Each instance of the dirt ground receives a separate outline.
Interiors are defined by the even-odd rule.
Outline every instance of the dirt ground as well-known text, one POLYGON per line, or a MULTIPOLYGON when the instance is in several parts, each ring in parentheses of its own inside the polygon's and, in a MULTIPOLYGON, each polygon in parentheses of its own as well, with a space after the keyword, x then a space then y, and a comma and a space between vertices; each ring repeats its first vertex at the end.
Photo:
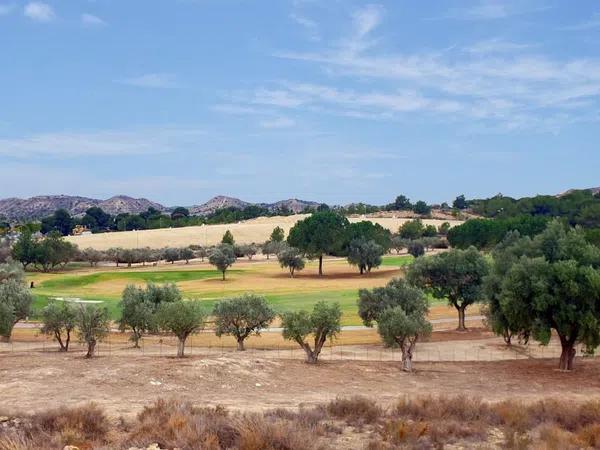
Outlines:
MULTIPOLYGON (((523 359, 500 361, 469 361, 441 362, 423 361, 415 363, 416 373, 402 373, 400 361, 360 360, 326 358, 314 367, 304 363, 300 351, 293 359, 251 351, 243 353, 230 351, 223 352, 194 349, 191 355, 181 360, 171 356, 172 352, 152 355, 133 352, 101 352, 97 358, 85 360, 80 349, 66 354, 53 351, 18 351, 0 354, 0 409, 11 412, 43 410, 61 405, 73 405, 94 401, 114 416, 131 415, 158 398, 184 398, 200 405, 221 405, 238 410, 260 410, 320 403, 340 396, 365 395, 384 404, 390 404, 406 396, 433 394, 477 396, 487 400, 519 399, 527 401, 543 398, 568 398, 574 400, 586 400, 600 396, 600 359, 576 358, 576 370, 570 373, 558 372, 556 359, 533 359, 524 354, 523 359)), ((456 349, 498 344, 484 334, 467 341, 444 340, 440 343, 432 342, 424 345, 446 345, 456 349)))

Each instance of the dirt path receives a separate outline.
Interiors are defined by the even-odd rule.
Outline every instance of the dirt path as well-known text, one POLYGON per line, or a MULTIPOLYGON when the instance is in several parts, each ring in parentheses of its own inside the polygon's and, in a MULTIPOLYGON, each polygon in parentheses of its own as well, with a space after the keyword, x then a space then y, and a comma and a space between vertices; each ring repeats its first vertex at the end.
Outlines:
POLYGON ((339 396, 366 395, 387 405, 406 395, 441 394, 478 396, 494 401, 510 398, 527 400, 554 397, 582 400, 600 395, 600 360, 577 358, 577 370, 569 374, 556 371, 556 359, 534 359, 488 362, 416 362, 417 373, 411 374, 401 373, 399 361, 324 361, 316 366, 307 365, 298 359, 262 359, 255 353, 244 354, 232 352, 210 356, 199 354, 183 359, 164 356, 121 355, 101 356, 92 360, 85 360, 80 353, 17 352, 0 355, 0 396, 3 410, 40 410, 61 405, 74 405, 94 400, 114 416, 132 414, 159 397, 185 398, 201 405, 222 405, 234 409, 256 410, 319 403, 339 396))

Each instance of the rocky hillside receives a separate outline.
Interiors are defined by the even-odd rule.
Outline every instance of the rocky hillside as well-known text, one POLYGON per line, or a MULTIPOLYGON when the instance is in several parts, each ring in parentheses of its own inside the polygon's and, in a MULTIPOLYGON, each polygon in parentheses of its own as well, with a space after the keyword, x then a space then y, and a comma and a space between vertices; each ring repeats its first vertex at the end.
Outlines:
POLYGON ((300 213, 307 207, 315 207, 320 204, 316 202, 293 199, 282 200, 272 203, 250 203, 236 198, 225 196, 216 196, 204 204, 193 206, 189 208, 191 215, 208 215, 219 209, 232 207, 235 208, 242 209, 247 206, 254 205, 266 208, 272 211, 287 209, 295 213, 300 213))
POLYGON ((211 199, 205 203, 200 205, 196 205, 189 208, 190 214, 203 216, 208 215, 214 212, 219 209, 227 208, 231 207, 239 209, 243 209, 245 207, 251 204, 236 198, 225 196, 220 195, 211 199))
MULTIPOLYGON (((11 221, 30 220, 36 220, 50 215, 58 209, 66 209, 73 216, 83 215, 88 208, 95 206, 102 208, 106 212, 113 215, 121 213, 140 213, 152 207, 160 211, 166 211, 170 209, 158 203, 142 198, 138 199, 121 195, 104 200, 76 196, 62 195, 49 195, 47 196, 38 196, 25 199, 11 198, 0 200, 0 217, 5 217, 11 221)), ((202 204, 189 207, 190 214, 204 216, 213 213, 219 209, 231 207, 240 209, 253 204, 236 198, 224 196, 217 196, 202 204)), ((295 213, 301 212, 307 207, 316 207, 319 203, 294 199, 289 199, 271 203, 259 203, 255 205, 267 208, 272 211, 287 209, 295 213)))
POLYGON ((94 206, 98 206, 106 212, 111 214, 126 213, 138 213, 146 210, 151 206, 160 210, 165 210, 164 206, 146 199, 137 199, 125 196, 117 196, 104 200, 76 196, 60 195, 50 195, 48 196, 38 196, 25 199, 15 198, 11 198, 0 200, 0 216, 4 216, 10 220, 32 220, 41 218, 50 215, 58 209, 65 209, 75 216, 84 214, 87 209, 94 206))

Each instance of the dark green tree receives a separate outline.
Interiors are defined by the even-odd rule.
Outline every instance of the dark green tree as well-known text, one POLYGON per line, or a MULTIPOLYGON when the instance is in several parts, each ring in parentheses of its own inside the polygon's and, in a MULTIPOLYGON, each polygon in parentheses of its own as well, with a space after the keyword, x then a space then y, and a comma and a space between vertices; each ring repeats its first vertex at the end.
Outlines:
POLYGON ((186 218, 190 216, 189 210, 183 207, 175 207, 172 212, 170 216, 172 220, 177 220, 186 218))
POLYGON ((582 344, 586 352, 593 352, 600 342, 600 250, 586 241, 582 229, 567 229, 558 221, 552 221, 544 232, 532 239, 516 236, 508 237, 494 254, 494 269, 486 281, 488 292, 495 290, 489 304, 492 327, 496 332, 506 326, 510 332, 529 335, 543 344, 549 343, 553 331, 558 335, 562 349, 559 367, 562 371, 573 369, 576 343, 582 344))
POLYGON ((413 207, 413 211, 417 214, 424 215, 429 215, 431 212, 431 206, 430 206, 425 202, 420 200, 415 203, 413 207))
POLYGON ((453 208, 457 209, 462 210, 466 209, 468 207, 468 203, 466 200, 464 195, 460 195, 455 198, 455 199, 452 204, 453 208))
POLYGON ((400 226, 399 231, 399 236, 404 239, 417 239, 423 236, 424 229, 422 221, 419 219, 415 219, 413 220, 409 220, 405 222, 400 226))
POLYGON ((412 372, 412 356, 418 340, 429 335, 432 330, 431 324, 427 321, 428 301, 423 291, 408 284, 403 279, 395 278, 384 287, 371 290, 363 289, 359 290, 359 300, 358 304, 359 314, 365 325, 371 327, 373 322, 377 322, 379 333, 386 346, 400 348, 402 353, 403 370, 412 372))
POLYGON ((344 217, 331 211, 315 212, 309 217, 296 223, 289 233, 287 240, 290 246, 296 247, 306 254, 310 258, 317 258, 319 261, 319 275, 323 275, 323 255, 340 252, 344 243, 345 231, 349 221, 344 217))
POLYGON ((231 230, 226 230, 226 231, 223 236, 221 242, 223 244, 228 244, 232 246, 236 243, 235 242, 233 235, 230 231, 231 230))
POLYGON ((273 230, 270 236, 270 240, 274 242, 281 242, 283 241, 285 237, 285 233, 283 229, 281 227, 277 226, 273 229, 273 230))
POLYGON ((472 247, 466 250, 455 249, 426 258, 417 258, 408 271, 408 280, 413 284, 423 289, 437 299, 447 299, 450 305, 457 309, 459 318, 458 330, 462 331, 466 329, 465 324, 465 310, 469 305, 483 300, 483 280, 489 269, 486 259, 476 248, 472 247))

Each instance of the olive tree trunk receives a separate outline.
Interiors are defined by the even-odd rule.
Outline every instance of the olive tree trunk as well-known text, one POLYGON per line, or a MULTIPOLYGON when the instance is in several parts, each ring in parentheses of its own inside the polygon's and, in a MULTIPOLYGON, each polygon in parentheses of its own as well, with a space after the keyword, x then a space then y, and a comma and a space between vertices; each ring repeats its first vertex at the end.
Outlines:
POLYGON ((457 331, 466 331, 467 329, 465 325, 465 315, 466 305, 455 305, 456 308, 458 312, 458 317, 459 321, 457 329, 457 331))
POLYGON ((323 264, 323 256, 322 253, 319 257, 319 276, 322 276, 323 274, 323 268, 322 270, 323 264))
POLYGON ((182 358, 184 357, 185 345, 185 343, 187 336, 183 336, 185 337, 178 337, 177 350, 177 357, 182 358))
POLYGON ((244 338, 242 337, 238 337, 237 340, 237 351, 245 351, 244 338))
POLYGON ((561 347, 562 349, 560 358, 559 367, 560 370, 569 371, 573 369, 574 358, 576 354, 575 344, 574 339, 568 339, 560 335, 561 347))
POLYGON ((85 356, 87 358, 91 358, 94 356, 97 342, 96 339, 92 339, 87 342, 88 348, 87 352, 85 356))

